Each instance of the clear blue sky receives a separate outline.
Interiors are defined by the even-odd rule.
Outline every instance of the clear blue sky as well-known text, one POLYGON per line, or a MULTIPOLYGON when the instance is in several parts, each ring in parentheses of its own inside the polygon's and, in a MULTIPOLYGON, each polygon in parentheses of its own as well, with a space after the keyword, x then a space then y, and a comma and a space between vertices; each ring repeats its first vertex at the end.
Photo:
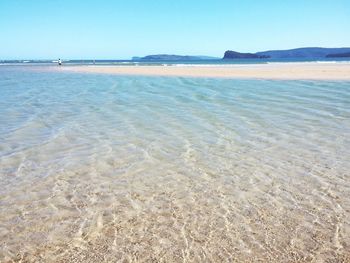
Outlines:
POLYGON ((251 52, 272 49, 283 49, 308 46, 339 47, 350 46, 350 0, 93 0, 0 0, 0 59, 18 59, 69 58, 122 59, 150 54, 164 53, 179 54, 222 56, 225 50, 230 49, 243 52, 251 52))

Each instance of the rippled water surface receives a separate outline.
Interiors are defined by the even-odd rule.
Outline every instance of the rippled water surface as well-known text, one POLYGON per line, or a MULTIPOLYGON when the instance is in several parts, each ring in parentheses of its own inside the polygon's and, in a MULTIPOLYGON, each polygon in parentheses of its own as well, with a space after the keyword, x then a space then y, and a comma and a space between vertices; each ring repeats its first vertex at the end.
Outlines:
POLYGON ((42 71, 38 68, 10 66, 1 66, 0 71, 0 262, 15 261, 36 262, 152 262, 329 262, 349 262, 350 255, 350 82, 285 81, 116 76, 42 71))

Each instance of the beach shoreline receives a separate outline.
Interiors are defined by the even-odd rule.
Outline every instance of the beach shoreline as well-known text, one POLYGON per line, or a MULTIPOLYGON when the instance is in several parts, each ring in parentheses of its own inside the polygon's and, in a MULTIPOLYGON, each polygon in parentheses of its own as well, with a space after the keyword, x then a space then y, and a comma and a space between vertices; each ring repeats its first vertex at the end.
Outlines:
POLYGON ((232 78, 255 79, 266 79, 289 80, 303 79, 308 80, 350 80, 350 63, 323 63, 312 62, 308 63, 282 63, 260 64, 243 64, 221 65, 186 65, 182 64, 146 66, 142 65, 134 66, 97 65, 84 65, 74 66, 66 65, 56 69, 60 71, 83 73, 99 73, 106 74, 129 75, 154 76, 198 77, 219 78, 232 78))

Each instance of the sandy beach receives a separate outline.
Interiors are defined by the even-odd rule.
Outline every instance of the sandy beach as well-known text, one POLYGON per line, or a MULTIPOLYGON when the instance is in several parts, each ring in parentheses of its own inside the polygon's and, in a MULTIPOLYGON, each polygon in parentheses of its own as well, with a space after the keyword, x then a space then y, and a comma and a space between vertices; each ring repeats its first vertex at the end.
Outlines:
POLYGON ((0 44, 0 263, 288 263, 350 263, 350 33, 350 0, 328 1, 227 1, 22 1, 0 0, 0 24, 2 40, 0 44))
POLYGON ((308 63, 283 63, 261 64, 218 65, 183 65, 153 66, 113 66, 95 65, 73 66, 64 66, 58 70, 75 72, 98 73, 112 74, 129 75, 170 76, 197 77, 241 78, 254 79, 298 79, 321 80, 350 80, 350 63, 323 63, 312 62, 308 63))

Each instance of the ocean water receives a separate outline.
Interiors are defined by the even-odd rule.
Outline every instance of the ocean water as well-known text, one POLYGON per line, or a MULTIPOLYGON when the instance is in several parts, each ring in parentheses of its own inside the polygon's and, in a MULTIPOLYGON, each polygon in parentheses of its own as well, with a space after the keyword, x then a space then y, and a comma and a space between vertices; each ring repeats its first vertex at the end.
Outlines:
MULTIPOLYGON (((199 66, 208 65, 213 66, 218 65, 218 66, 242 64, 260 64, 283 63, 350 63, 350 58, 348 57, 333 58, 319 57, 314 57, 312 58, 280 58, 258 59, 220 59, 222 58, 214 59, 188 60, 96 60, 92 59, 78 60, 62 60, 63 64, 72 66, 77 65, 112 65, 125 66, 148 65, 166 65, 170 66, 183 65, 199 66)), ((32 66, 36 65, 38 66, 43 65, 48 66, 52 65, 56 66, 59 60, 0 60, 0 66, 7 65, 28 65, 32 66)))
POLYGON ((0 262, 150 262, 281 262, 347 262, 350 258, 350 82, 338 81, 292 81, 165 77, 148 77, 87 74, 43 71, 39 68, 12 66, 0 66, 0 262))

